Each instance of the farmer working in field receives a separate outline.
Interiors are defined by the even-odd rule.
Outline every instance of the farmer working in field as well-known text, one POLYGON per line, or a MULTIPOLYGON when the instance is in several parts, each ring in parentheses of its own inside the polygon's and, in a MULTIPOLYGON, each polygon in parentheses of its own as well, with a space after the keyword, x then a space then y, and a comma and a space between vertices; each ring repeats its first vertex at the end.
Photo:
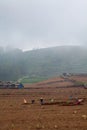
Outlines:
POLYGON ((35 102, 34 98, 33 100, 32 98, 31 103, 34 104, 35 102))
POLYGON ((40 99, 40 103, 42 106, 43 102, 44 102, 42 96, 40 99))

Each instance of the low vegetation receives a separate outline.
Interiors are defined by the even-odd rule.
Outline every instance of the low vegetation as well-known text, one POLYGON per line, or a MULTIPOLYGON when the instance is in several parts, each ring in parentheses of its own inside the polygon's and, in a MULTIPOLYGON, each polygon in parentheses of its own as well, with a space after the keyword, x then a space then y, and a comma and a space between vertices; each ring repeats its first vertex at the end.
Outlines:
POLYGON ((23 78, 21 79, 21 83, 35 83, 43 81, 47 79, 48 78, 40 77, 26 77, 28 78, 23 78))

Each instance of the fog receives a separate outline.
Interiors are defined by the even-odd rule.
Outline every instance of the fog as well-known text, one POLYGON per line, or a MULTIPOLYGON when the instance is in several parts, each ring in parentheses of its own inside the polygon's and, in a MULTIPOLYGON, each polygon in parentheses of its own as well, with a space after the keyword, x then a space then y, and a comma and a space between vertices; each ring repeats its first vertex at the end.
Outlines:
POLYGON ((87 41, 86 35, 87 33, 87 0, 0 0, 0 46, 7 46, 19 48, 25 50, 27 50, 39 48, 43 48, 55 46, 66 45, 86 45, 87 41))

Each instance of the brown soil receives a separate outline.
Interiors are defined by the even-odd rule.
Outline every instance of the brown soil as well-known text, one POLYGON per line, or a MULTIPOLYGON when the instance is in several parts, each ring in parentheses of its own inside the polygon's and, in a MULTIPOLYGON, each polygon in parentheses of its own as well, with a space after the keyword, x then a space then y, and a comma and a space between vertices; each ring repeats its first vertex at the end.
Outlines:
MULTIPOLYGON (((59 82, 47 84, 44 82, 42 86, 40 82, 39 84, 39 88, 37 88, 38 84, 34 85, 28 85, 28 84, 24 87, 28 87, 33 86, 33 89, 1 89, 0 92, 0 130, 87 130, 87 89, 81 88, 83 87, 76 88, 70 87, 72 88, 59 88, 55 86, 60 86, 59 82), (56 104, 57 105, 40 105, 40 103, 39 101, 42 96, 44 99, 44 101, 49 102, 52 97, 54 100, 55 101, 68 100, 70 97, 71 96, 75 98, 85 98, 83 105, 71 106, 60 106, 56 104), (35 104, 31 104, 31 100, 33 99, 35 100, 35 104), (24 104, 24 99, 26 99, 28 103, 29 104, 24 104)), ((63 85, 60 85, 63 86, 66 83, 61 82, 63 85)))
POLYGON ((87 82, 87 76, 72 76, 69 78, 80 82, 87 82))

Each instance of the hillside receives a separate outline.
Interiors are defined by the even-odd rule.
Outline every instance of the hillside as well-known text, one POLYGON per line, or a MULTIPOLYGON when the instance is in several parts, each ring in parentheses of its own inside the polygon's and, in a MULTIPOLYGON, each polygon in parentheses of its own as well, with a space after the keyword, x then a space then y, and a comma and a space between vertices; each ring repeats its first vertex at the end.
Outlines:
POLYGON ((4 51, 1 47, 0 50, 0 80, 16 80, 25 76, 29 77, 43 77, 48 78, 60 75, 65 72, 70 73, 87 73, 87 49, 86 47, 72 46, 58 46, 60 47, 55 47, 43 49, 39 49, 30 51, 22 52, 24 51, 17 49, 13 49, 8 51, 4 51))

